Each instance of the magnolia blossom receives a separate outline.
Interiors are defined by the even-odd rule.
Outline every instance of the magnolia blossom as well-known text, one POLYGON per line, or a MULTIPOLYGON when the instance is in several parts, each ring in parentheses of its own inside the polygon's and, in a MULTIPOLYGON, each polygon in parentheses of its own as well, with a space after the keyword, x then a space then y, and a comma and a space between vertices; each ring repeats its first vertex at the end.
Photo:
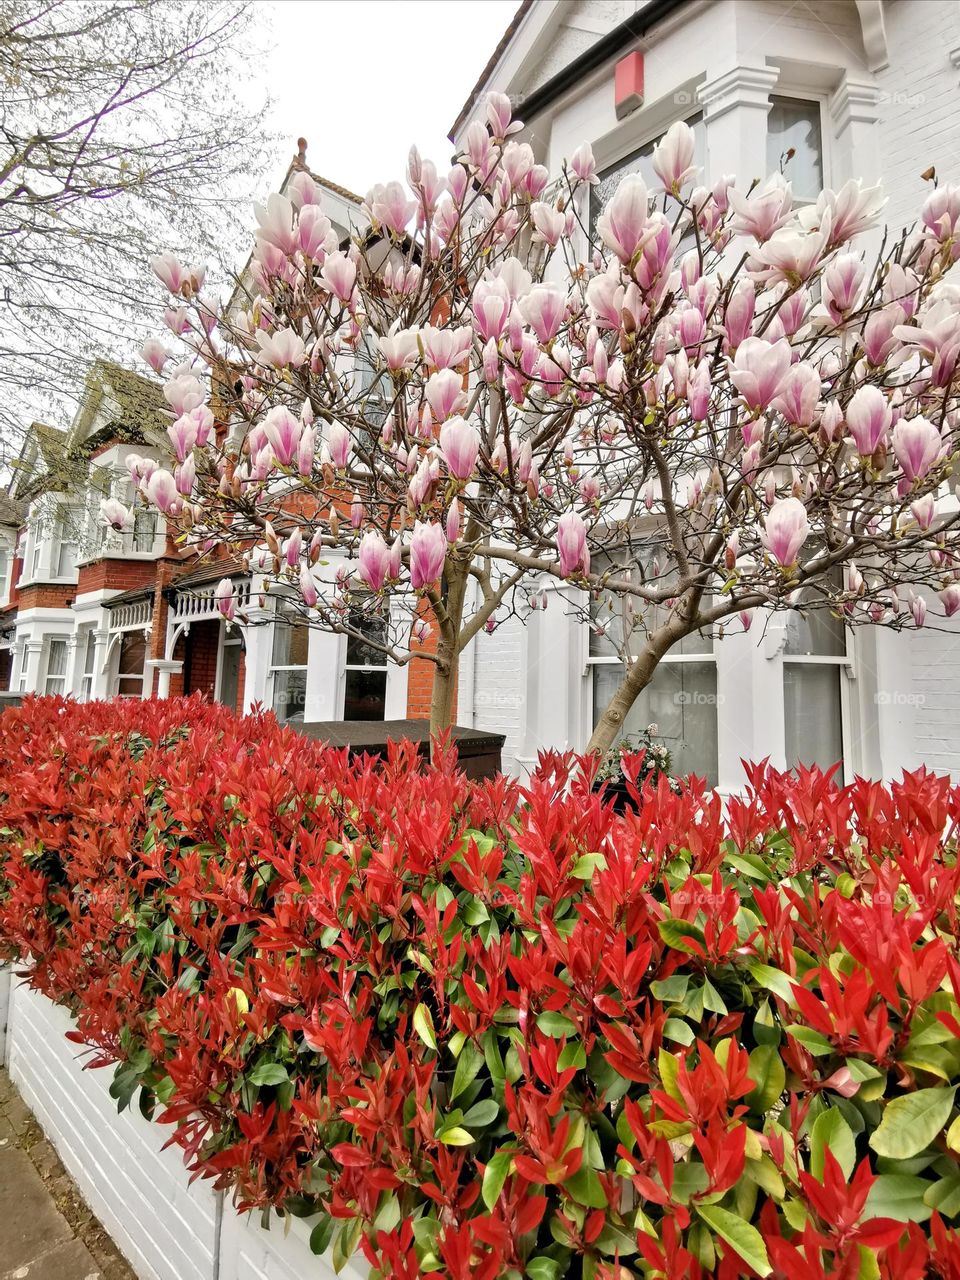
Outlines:
POLYGON ((870 458, 884 440, 891 421, 892 413, 887 400, 879 388, 869 384, 859 388, 854 394, 844 414, 847 426, 861 456, 870 458))
POLYGON ((410 546, 410 575, 411 585, 414 590, 420 590, 430 586, 438 581, 442 573, 447 551, 447 541, 443 527, 434 523, 423 523, 418 520, 415 524, 410 546))
POLYGON ((795 565, 801 549, 810 534, 809 522, 806 509, 801 501, 793 496, 775 501, 765 517, 761 539, 764 547, 777 563, 786 568, 795 565))
POLYGON ((902 418, 893 429, 892 438, 893 451, 908 481, 922 480, 936 463, 942 447, 942 438, 934 425, 920 414, 908 420, 902 418))
POLYGON ((746 338, 739 346, 730 373, 731 380, 748 408, 759 412, 770 406, 778 394, 791 365, 792 355, 789 343, 783 339, 771 344, 760 337, 746 338))
POLYGON ((697 168, 692 163, 695 152, 695 137, 693 132, 684 121, 676 121, 653 150, 652 166, 665 191, 679 195, 680 189, 697 173, 697 168))
POLYGON ((115 499, 110 498, 100 500, 100 517, 105 525, 117 531, 122 531, 131 527, 133 523, 133 513, 127 506, 115 499))
POLYGON ((586 544, 586 527, 580 515, 574 511, 567 511, 557 520, 556 541, 560 564, 560 575, 566 579, 579 571, 587 572, 589 568, 589 554, 586 544))
POLYGON ((461 417, 455 416, 448 419, 443 425, 440 432, 440 449, 450 474, 463 482, 469 479, 473 473, 476 464, 480 443, 479 436, 475 426, 461 417))
POLYGON ((821 382, 819 373, 813 366, 801 362, 791 367, 784 378, 772 407, 778 409, 787 421, 794 425, 806 427, 814 423, 821 390, 821 382))
POLYGON ((174 514, 182 504, 174 476, 167 470, 163 468, 156 468, 146 482, 146 493, 150 502, 165 514, 174 514))
POLYGON ((285 406, 276 406, 268 412, 263 424, 263 431, 272 448, 274 457, 279 465, 286 467, 291 465, 297 457, 301 435, 303 428, 302 424, 285 406))
POLYGON ((258 330, 256 340, 260 350, 260 357, 264 363, 279 368, 300 368, 306 359, 306 348, 303 339, 291 329, 285 328, 270 334, 258 330))
POLYGON ((234 587, 232 580, 228 578, 222 578, 218 583, 214 592, 214 597, 217 610, 228 622, 234 619, 236 612, 236 601, 234 587))
POLYGON ((534 287, 519 303, 520 310, 524 319, 534 330, 541 344, 547 344, 556 336, 564 317, 567 302, 565 293, 559 288, 550 284, 534 287))
POLYGON ((350 455, 351 447, 351 438, 349 433, 342 423, 333 420, 328 426, 326 443, 334 466, 339 470, 345 469, 350 455))
POLYGON ((643 179, 637 174, 630 174, 624 178, 597 221, 597 231, 605 245, 615 253, 622 263, 630 263, 644 242, 648 218, 648 191, 643 179))

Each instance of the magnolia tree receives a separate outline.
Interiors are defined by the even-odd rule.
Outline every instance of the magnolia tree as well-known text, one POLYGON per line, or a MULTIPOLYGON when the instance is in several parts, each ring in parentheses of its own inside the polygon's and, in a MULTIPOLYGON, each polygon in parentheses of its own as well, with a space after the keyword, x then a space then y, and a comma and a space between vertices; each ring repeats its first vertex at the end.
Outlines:
MULTIPOLYGON (((144 355, 166 382, 175 470, 132 461, 141 492, 202 549, 220 543, 245 553, 264 590, 279 589, 318 625, 364 638, 400 664, 416 653, 434 664, 432 727, 449 725, 458 659, 467 643, 511 613, 546 607, 545 582, 561 581, 560 600, 609 637, 624 660, 623 679, 586 747, 606 749, 665 654, 693 633, 748 626, 756 610, 828 609, 850 624, 923 625, 930 600, 947 616, 960 606, 957 506, 949 486, 958 431, 956 367, 960 344, 960 292, 943 278, 960 251, 960 190, 933 189, 917 227, 866 260, 855 243, 878 220, 883 199, 854 181, 797 210, 782 174, 741 190, 727 177, 710 190, 696 184, 691 131, 676 123, 653 153, 658 188, 628 175, 592 227, 588 204, 596 170, 589 146, 580 147, 554 178, 537 162, 503 96, 492 95, 449 174, 411 151, 406 180, 375 187, 364 202, 362 228, 341 244, 321 206, 321 192, 305 170, 260 209, 250 268, 222 317, 197 296, 198 273, 165 254, 153 266, 175 299, 166 317, 187 355, 152 341, 144 355), (438 628, 435 653, 416 645, 428 611, 438 628)), ((236 604, 226 580, 219 589, 221 611, 232 619, 236 604)))

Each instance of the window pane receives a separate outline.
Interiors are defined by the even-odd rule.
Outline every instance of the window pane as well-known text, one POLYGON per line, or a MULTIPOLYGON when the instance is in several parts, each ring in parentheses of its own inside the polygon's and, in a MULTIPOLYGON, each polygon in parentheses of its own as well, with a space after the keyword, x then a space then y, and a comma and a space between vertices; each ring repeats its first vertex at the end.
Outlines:
POLYGON ((148 553, 152 551, 157 529, 157 513, 138 507, 135 512, 134 521, 133 542, 135 551, 148 553))
POLYGON ((49 640, 47 671, 48 676, 61 676, 65 674, 66 666, 66 655, 67 649, 65 640, 59 639, 53 639, 49 640))
POLYGON ((304 717, 306 686, 306 670, 278 670, 273 673, 273 709, 280 723, 295 721, 302 722, 304 717))
POLYGON ((344 720, 384 720, 385 711, 386 669, 364 671, 355 669, 345 671, 345 691, 344 720))
MULTIPOLYGON (((652 196, 660 185, 652 166, 652 154, 662 134, 627 157, 599 174, 599 181, 590 192, 590 219, 589 226, 591 238, 595 237, 597 219, 608 201, 615 193, 622 179, 632 173, 640 173, 652 196)), ((702 115, 696 115, 685 122, 693 129, 695 145, 693 163, 702 170, 706 163, 706 133, 702 115)), ((669 217, 671 204, 676 213, 678 206, 671 196, 667 202, 667 213, 669 217)))
POLYGON ((4 551, 0 551, 0 599, 4 598, 7 594, 10 558, 8 552, 4 551))
POLYGON ((797 202, 815 201, 823 188, 822 149, 819 102, 772 97, 768 120, 767 145, 767 167, 770 172, 783 171, 785 179, 790 182, 797 202), (795 153, 787 160, 787 153, 792 149, 795 153))
POLYGON ((307 666, 309 629, 306 623, 291 620, 280 614, 274 627, 272 666, 307 666))
MULTIPOLYGON (((717 723, 717 680, 715 663, 661 663, 652 680, 631 708, 624 726, 624 737, 638 733, 650 724, 657 724, 656 740, 664 742, 671 754, 671 772, 679 777, 694 774, 704 776, 710 785, 716 785, 718 774, 717 723)), ((622 675, 622 666, 618 663, 594 665, 594 720, 595 724, 619 685, 622 675)))
MULTIPOLYGON (((347 636, 346 666, 385 667, 386 661, 384 653, 376 647, 352 636, 347 636)), ((349 619, 349 625, 358 630, 375 642, 382 644, 386 640, 387 628, 383 619, 352 612, 349 619)))
POLYGON ((808 609, 804 615, 794 611, 787 614, 785 654, 791 656, 824 656, 843 657, 847 654, 844 624, 826 608, 808 609))
POLYGON ((841 666, 831 664, 788 663, 784 663, 784 704, 786 763, 789 768, 799 763, 829 768, 843 758, 841 706, 841 666))
POLYGON ((117 695, 125 697, 143 697, 143 674, 147 654, 146 640, 141 631, 123 632, 120 648, 116 689, 117 695))

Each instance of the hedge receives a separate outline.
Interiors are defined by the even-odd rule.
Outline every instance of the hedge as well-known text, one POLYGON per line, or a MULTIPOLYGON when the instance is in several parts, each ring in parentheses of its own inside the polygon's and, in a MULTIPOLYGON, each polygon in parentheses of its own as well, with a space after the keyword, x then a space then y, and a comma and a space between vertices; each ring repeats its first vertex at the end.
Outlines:
POLYGON ((840 788, 816 769, 789 775, 753 766, 744 796, 724 802, 699 784, 644 786, 639 812, 620 816, 591 786, 591 766, 568 755, 545 754, 526 787, 504 777, 471 784, 448 755, 433 767, 399 747, 384 764, 356 764, 262 715, 242 719, 195 699, 104 704, 33 698, 0 716, 0 939, 32 986, 69 1008, 93 1065, 115 1065, 111 1094, 166 1125, 193 1173, 233 1192, 238 1206, 312 1217, 312 1246, 340 1263, 362 1249, 375 1277, 518 1278, 757 1277, 960 1277, 960 979, 956 837, 960 788, 921 770, 889 788, 865 780, 840 788))

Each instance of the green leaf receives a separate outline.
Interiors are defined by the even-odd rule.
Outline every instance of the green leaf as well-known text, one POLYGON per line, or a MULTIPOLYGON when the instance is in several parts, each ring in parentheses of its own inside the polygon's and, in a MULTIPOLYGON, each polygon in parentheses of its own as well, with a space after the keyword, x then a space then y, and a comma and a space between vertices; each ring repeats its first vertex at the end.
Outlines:
POLYGON ((672 949, 703 957, 706 953, 704 932, 696 925, 680 919, 669 918, 658 922, 658 930, 663 941, 672 949))
POLYGON ((282 1064, 273 1062, 265 1062, 260 1064, 249 1073, 248 1078, 251 1083, 259 1087, 266 1086, 278 1086, 289 1082, 289 1076, 287 1070, 282 1064))
POLYGON ((955 1087, 922 1089, 894 1099, 886 1104, 880 1124, 869 1139, 870 1146, 880 1155, 896 1159, 907 1159, 917 1154, 930 1144, 946 1125, 953 1106, 955 1087))
POLYGON ((931 1215, 932 1210, 925 1202, 925 1194, 931 1187, 931 1182, 918 1177, 901 1174, 880 1174, 871 1187, 862 1216, 866 1219, 884 1217, 906 1223, 911 1221, 920 1222, 926 1221, 931 1215))
POLYGON ((556 1011, 544 1011, 537 1017, 536 1026, 545 1034, 554 1038, 568 1037, 577 1034, 577 1027, 571 1020, 561 1013, 556 1011))
POLYGON ((747 1096, 746 1100, 752 1111, 764 1113, 770 1109, 780 1096, 785 1086, 786 1074, 777 1045, 763 1044, 755 1048, 750 1054, 749 1076, 754 1082, 754 1088, 747 1096))
POLYGON ((787 1032, 800 1043, 814 1056, 824 1056, 834 1052, 834 1047, 828 1039, 812 1028, 801 1024, 793 1024, 786 1028, 787 1032))
POLYGON ((542 1255, 531 1259, 527 1262, 526 1275, 532 1280, 559 1280, 561 1273, 561 1262, 542 1255))
POLYGON ((485 1205, 490 1212, 494 1209, 505 1181, 509 1173, 513 1158, 512 1153, 504 1151, 499 1151, 487 1162, 483 1176, 481 1193, 485 1205))
POLYGON ((687 1045, 692 1044, 695 1038, 694 1031, 684 1019, 675 1017, 667 1018, 663 1027, 663 1037, 687 1045))
POLYGON ((437 1046, 432 1014, 427 1006, 423 1004, 417 1004, 413 1016, 413 1026, 422 1041, 436 1052, 437 1046))
POLYGON ((332 1259, 335 1272, 339 1275, 356 1253, 363 1225, 362 1219, 359 1217, 346 1221, 337 1236, 333 1251, 332 1259))
POLYGON ((471 1040, 467 1040, 463 1045, 458 1059, 450 1096, 451 1101, 468 1088, 484 1065, 484 1055, 471 1040))
POLYGON ((849 1180, 856 1163, 855 1137, 838 1107, 832 1107, 822 1112, 813 1123, 810 1134, 810 1171, 818 1181, 822 1181, 825 1161, 825 1152, 828 1148, 841 1167, 845 1178, 849 1180))
POLYGON ((500 1113, 500 1106, 492 1097, 475 1103, 466 1113, 463 1118, 463 1125, 473 1128, 485 1127, 497 1119, 500 1113))
POLYGON ((309 1241, 311 1252, 317 1255, 324 1253, 329 1246, 337 1220, 325 1214, 322 1219, 312 1229, 309 1241))
POLYGON ((715 1205, 697 1205, 696 1210, 703 1221, 744 1261, 761 1276, 769 1275, 772 1270, 762 1237, 756 1228, 745 1222, 737 1215, 715 1205))
POLYGON ((680 1003, 686 994, 690 979, 688 974, 674 975, 666 979, 658 980, 650 983, 650 991, 657 999, 665 1003, 680 1003))
POLYGON ((945 1217, 952 1218, 960 1215, 960 1174, 954 1173, 949 1176, 941 1178, 937 1183, 930 1185, 924 1195, 924 1203, 945 1217))
POLYGON ((607 1199, 598 1176, 595 1170, 584 1165, 570 1178, 565 1181, 563 1185, 568 1194, 579 1204, 591 1208, 607 1208, 607 1199))
POLYGON ((602 853, 592 853, 581 856, 574 865, 570 873, 573 878, 588 881, 592 880, 594 874, 597 869, 606 869, 607 861, 602 853))
POLYGON ((438 1138, 444 1145, 461 1146, 471 1145, 475 1140, 473 1136, 464 1128, 458 1126, 454 1126, 439 1133, 438 1138))
POLYGON ((790 1007, 795 1006, 795 998, 793 992, 793 985, 790 978, 780 970, 756 960, 750 960, 746 966, 748 971, 758 984, 783 1000, 790 1007))
POLYGON ((557 1067, 560 1072, 571 1068, 582 1069, 586 1067, 587 1063, 586 1053, 581 1042, 577 1041, 571 1041, 565 1045, 558 1056, 557 1067))

